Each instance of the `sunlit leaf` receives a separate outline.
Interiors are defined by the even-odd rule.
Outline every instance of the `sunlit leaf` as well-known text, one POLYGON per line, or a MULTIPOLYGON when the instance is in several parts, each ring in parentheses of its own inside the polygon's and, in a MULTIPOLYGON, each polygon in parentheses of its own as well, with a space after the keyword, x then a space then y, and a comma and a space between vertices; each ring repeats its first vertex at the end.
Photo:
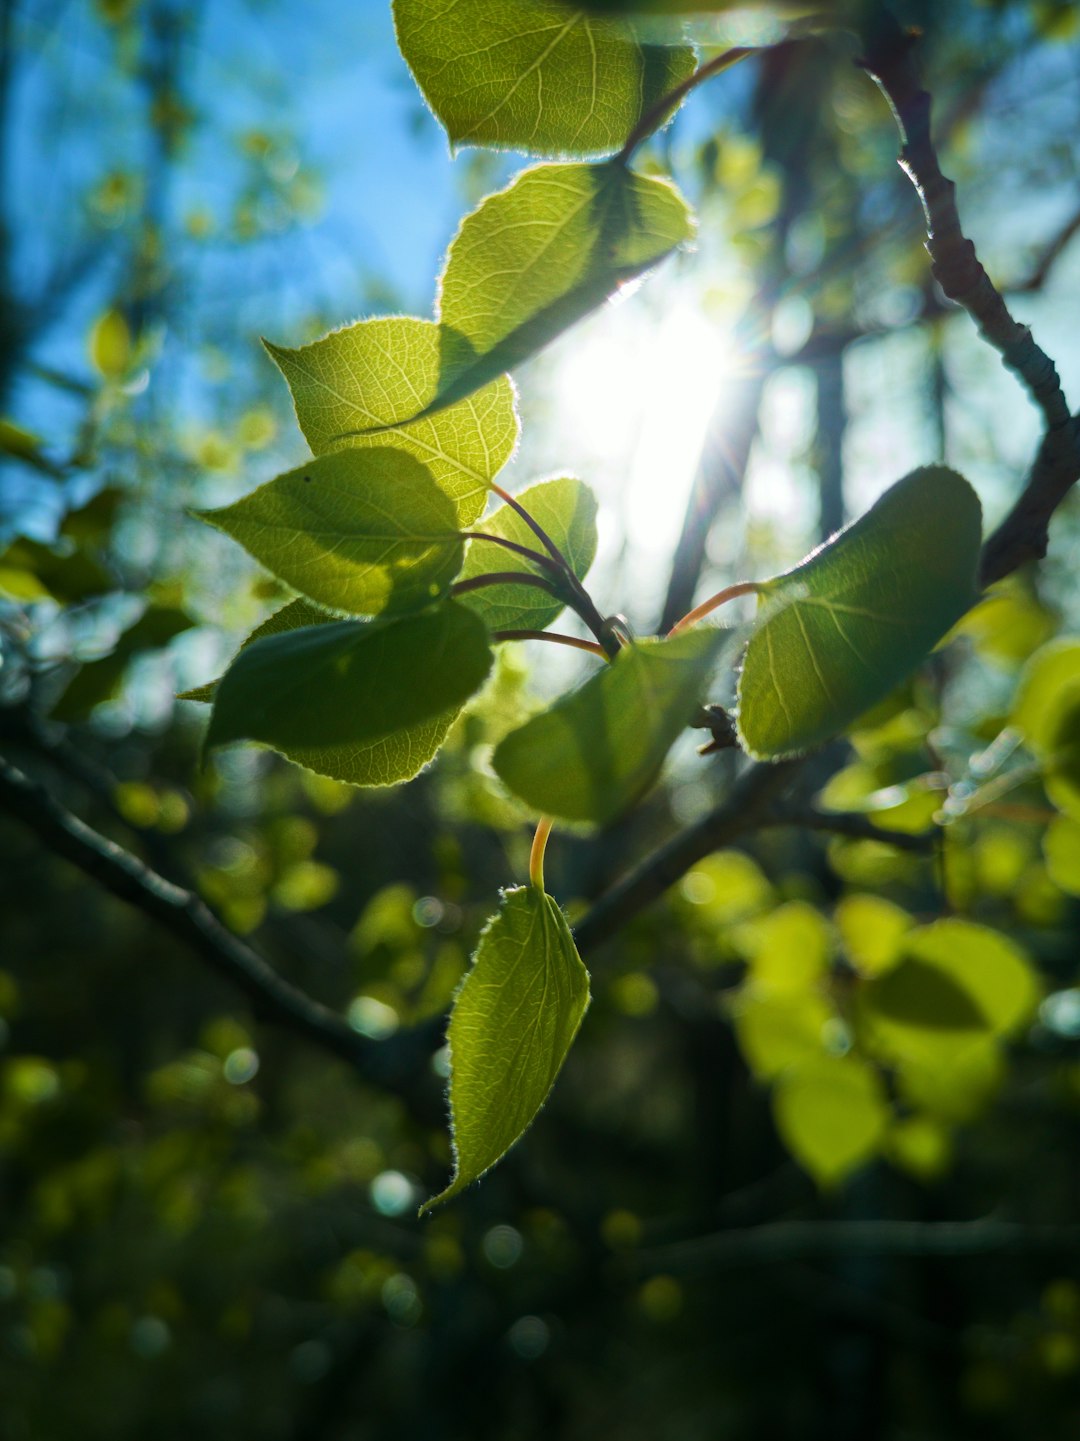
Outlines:
POLYGON ((110 308, 101 314, 92 326, 87 342, 90 359, 95 368, 105 379, 113 381, 121 379, 126 373, 131 363, 133 348, 133 341, 129 325, 122 312, 115 308, 110 308))
POLYGON ((230 506, 200 516, 234 538, 275 575, 320 605, 357 614, 399 613, 423 607, 445 591, 460 568, 463 552, 454 506, 423 465, 402 449, 380 448, 344 450, 315 459, 280 476, 230 506))
POLYGON ((675 188, 665 180, 637 175, 620 165, 541 165, 521 173, 505 190, 489 196, 464 220, 451 244, 439 288, 439 316, 443 329, 443 369, 437 406, 459 400, 501 373, 516 367, 601 303, 627 281, 643 273, 694 236, 693 216, 675 188))
POLYGON ((914 923, 910 915, 900 907, 882 897, 865 893, 853 893, 843 897, 836 906, 835 919, 844 949, 853 966, 864 976, 880 975, 894 965, 899 956, 903 939, 914 923))
POLYGON ((742 990, 730 1007, 738 1046, 751 1070, 760 1079, 769 1080, 808 1058, 824 1054, 824 1029, 834 1014, 822 996, 813 990, 792 994, 760 992, 755 986, 742 990))
POLYGON ((448 6, 440 0, 393 0, 398 43, 423 94, 455 144, 472 144, 525 150, 537 154, 598 155, 618 150, 641 117, 694 69, 694 52, 689 46, 641 45, 630 23, 595 18, 553 0, 457 0, 448 6))
POLYGON ((437 483, 453 501, 462 524, 474 521, 487 503, 488 485, 513 452, 519 434, 513 390, 508 378, 500 377, 457 404, 415 420, 433 403, 442 385, 443 349, 440 327, 429 321, 404 316, 365 320, 294 350, 267 344, 267 349, 289 384, 300 426, 316 456, 345 447, 393 445, 406 451, 428 467, 437 483))
POLYGON ((1080 896, 1080 822, 1070 817, 1062 816, 1055 819, 1047 829, 1043 842, 1043 849, 1050 878, 1063 891, 1070 895, 1080 896))
MULTIPOLYGON (((596 500, 591 490, 575 478, 560 478, 534 484, 516 497, 558 547, 579 579, 585 578, 596 552, 596 500)), ((516 629, 543 630, 562 610, 562 603, 535 586, 507 584, 487 587, 464 594, 461 601, 477 611, 492 631, 516 629)), ((460 579, 492 571, 536 573, 536 565, 491 541, 470 541, 460 579)), ((507 539, 543 553, 543 547, 529 526, 512 507, 505 504, 476 523, 476 530, 507 539)))
POLYGON ((841 1057, 824 1056, 802 1062, 780 1076, 773 1092, 773 1108, 779 1135, 798 1162, 823 1186, 834 1187, 878 1152, 890 1115, 882 1083, 876 1071, 853 1055, 841 1057))
POLYGON ((1021 948, 999 932, 970 921, 948 918, 909 931, 902 941, 902 958, 893 968, 866 985, 861 994, 861 1015, 869 1026, 875 1043, 890 1055, 919 1060, 955 1054, 988 1036, 1006 1038, 1031 1017, 1042 991, 1036 974, 1021 948))
POLYGON ((706 626, 665 639, 648 639, 629 645, 580 688, 503 739, 492 757, 495 771, 515 794, 540 812, 576 821, 607 822, 627 808, 653 781, 670 747, 692 717, 726 633, 706 626))
POLYGON ((1031 658, 1021 674, 1010 721, 1023 735, 1025 744, 1035 755, 1042 757, 1051 750, 1051 736, 1059 720, 1059 709, 1070 699, 1075 687, 1080 689, 1080 637, 1060 637, 1042 646, 1031 658))
POLYGON ((456 997, 448 1029, 450 1064, 449 1096, 454 1154, 454 1175, 447 1189, 424 1204, 423 1211, 452 1197, 494 1165, 531 1125, 553 1086, 589 1003, 589 977, 575 947, 567 921, 552 898, 532 886, 505 891, 500 909, 483 932, 472 964, 456 997))
POLYGON ((737 949, 746 956, 749 964, 748 978, 758 991, 776 996, 801 994, 821 980, 827 968, 831 947, 828 926, 818 910, 806 901, 791 901, 739 926, 733 938, 737 949))
POLYGON ((207 743, 208 747, 246 738, 270 745, 301 765, 356 785, 384 785, 413 776, 431 757, 461 704, 478 689, 490 668, 491 654, 484 625, 470 610, 446 601, 430 611, 400 619, 365 622, 337 621, 266 636, 243 648, 217 686, 207 743))
POLYGON ((866 514, 792 570, 767 583, 762 592, 762 616, 749 643, 738 687, 738 727, 742 744, 754 758, 771 759, 799 753, 837 735, 904 678, 975 601, 981 508, 971 485, 953 471, 937 466, 917 470, 889 489, 866 514))

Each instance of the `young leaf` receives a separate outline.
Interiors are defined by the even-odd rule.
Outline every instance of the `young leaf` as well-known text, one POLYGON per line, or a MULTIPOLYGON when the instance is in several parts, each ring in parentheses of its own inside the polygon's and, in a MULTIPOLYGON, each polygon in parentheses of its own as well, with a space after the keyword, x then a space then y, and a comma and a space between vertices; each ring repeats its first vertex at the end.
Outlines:
POLYGON ((315 459, 271 481, 232 505, 200 516, 234 538, 275 575, 320 605, 357 614, 399 613, 424 607, 446 590, 461 566, 463 547, 453 503, 435 483, 429 470, 405 451, 382 447, 344 450, 315 459))
MULTIPOLYGON (((575 478, 559 478, 534 484, 516 497, 558 547, 579 579, 584 579, 594 559, 596 548, 596 499, 591 489, 575 478)), ((534 586, 506 584, 486 587, 464 594, 460 600, 481 614, 490 630, 530 629, 543 630, 561 612, 563 603, 534 586)), ((461 580, 490 571, 537 573, 530 561, 490 541, 473 539, 469 544, 461 574, 461 580)), ((520 515, 507 504, 477 522, 476 529, 486 535, 495 535, 542 552, 543 546, 520 515)))
POLYGON ((462 703, 480 687, 491 665, 491 654, 484 625, 471 611, 451 601, 421 614, 369 622, 336 621, 265 636, 242 649, 217 686, 206 744, 212 746, 240 739, 260 741, 313 770, 358 785, 385 785, 411 777, 432 757, 462 703))
POLYGON ((773 1097, 774 1114, 781 1138, 799 1163, 825 1188, 837 1185, 876 1153, 884 1136, 890 1112, 884 1090, 877 1072, 854 1055, 816 1057, 798 1063, 779 1078, 773 1097))
POLYGON ((428 103, 447 130, 451 143, 519 149, 542 155, 600 155, 619 150, 640 118, 693 71, 695 56, 691 47, 642 45, 631 22, 596 19, 555 0, 457 0, 450 6, 439 0, 393 0, 398 45, 428 103))
POLYGON ((483 932, 471 967, 458 991, 448 1029, 451 1068, 449 1094, 455 1172, 448 1187, 423 1205, 421 1213, 455 1195, 497 1163, 532 1123, 552 1088, 589 1003, 589 979, 561 910, 550 896, 531 886, 504 892, 500 909, 483 932))
POLYGON ((606 823, 625 810, 652 782, 672 744, 690 720, 727 632, 703 626, 665 639, 646 639, 623 648, 612 663, 591 677, 584 685, 506 737, 496 749, 492 762, 497 774, 516 795, 543 813, 575 821, 606 823))
POLYGON ((738 684, 738 731, 745 750, 759 760, 794 755, 834 737, 905 678, 976 599, 981 513, 978 497, 961 475, 936 465, 917 470, 890 488, 865 514, 793 569, 762 586, 763 616, 751 638, 738 684))
POLYGON ((518 175, 509 187, 486 198, 462 223, 450 247, 440 283, 439 315, 444 331, 444 365, 441 386, 431 409, 458 401, 502 372, 516 367, 613 294, 623 283, 652 267, 695 234, 692 213, 674 187, 664 180, 640 176, 620 165, 540 165, 518 175))
POLYGON ((403 449, 427 466, 436 482, 454 502, 461 524, 468 525, 486 505, 488 484, 512 455, 519 434, 513 389, 507 377, 487 377, 493 382, 459 403, 415 419, 430 408, 440 388, 443 361, 442 334, 435 322, 407 317, 388 317, 359 322, 295 350, 266 345, 290 387, 299 425, 316 456, 346 447, 391 446, 403 449))

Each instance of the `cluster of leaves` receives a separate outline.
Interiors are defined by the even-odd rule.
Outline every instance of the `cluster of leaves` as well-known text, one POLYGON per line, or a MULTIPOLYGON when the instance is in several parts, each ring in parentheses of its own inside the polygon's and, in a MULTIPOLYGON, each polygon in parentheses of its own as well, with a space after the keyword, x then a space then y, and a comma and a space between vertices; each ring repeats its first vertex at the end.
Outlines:
MULTIPOLYGON (((585 485, 569 477, 538 483, 511 499, 494 480, 517 442, 514 392, 507 373, 623 286, 693 238, 694 219, 669 181, 633 172, 628 161, 691 86, 695 56, 675 28, 669 45, 642 43, 633 24, 554 4, 470 2, 449 14, 427 0, 397 0, 399 46, 452 141, 581 158, 527 169, 463 220, 437 282, 437 320, 395 317, 365 320, 295 350, 268 347, 287 382, 313 458, 223 510, 205 514, 298 595, 254 632, 219 682, 187 696, 213 702, 208 745, 253 738, 317 772, 361 786, 407 781, 433 758, 460 712, 489 676, 492 642, 539 634, 568 604, 594 632, 605 665, 582 686, 501 739, 491 763, 508 790, 541 816, 601 825, 620 815, 648 786, 704 696, 727 633, 688 618, 671 635, 634 641, 602 617, 582 583, 595 550, 595 501, 585 485), (506 504, 481 519, 492 488, 506 504), (492 569, 492 550, 510 553, 509 568, 492 569)), ((981 512, 972 488, 956 473, 934 466, 901 480, 864 517, 793 571, 756 584, 760 614, 739 674, 738 737, 747 754, 765 761, 799 754, 835 736, 902 681, 975 600, 981 512)), ((588 1003, 587 980, 562 911, 542 892, 542 851, 526 889, 507 893, 480 946, 451 1018, 451 1109, 457 1167, 449 1195, 492 1165, 527 1126, 545 1100, 588 1003)))

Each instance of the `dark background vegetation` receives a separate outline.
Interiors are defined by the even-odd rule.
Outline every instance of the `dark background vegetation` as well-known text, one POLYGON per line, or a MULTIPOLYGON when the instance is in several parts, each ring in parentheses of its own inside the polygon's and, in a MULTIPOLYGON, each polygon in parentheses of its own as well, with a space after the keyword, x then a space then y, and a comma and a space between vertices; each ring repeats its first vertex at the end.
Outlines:
MULTIPOLYGON (((481 1186, 422 1224, 414 1210, 447 1176, 437 1026, 498 887, 521 878, 529 830, 473 761, 503 717, 528 703, 517 660, 435 769, 401 792, 351 792, 247 747, 199 766, 200 714, 172 694, 206 679, 275 595, 239 554, 185 515, 233 497, 302 454, 284 392, 258 347, 260 332, 295 343, 361 313, 427 308, 435 264, 458 216, 514 164, 466 153, 453 166, 396 53, 383 5, 6 0, 0 3, 0 750, 101 831, 207 902, 291 981, 399 1050, 420 1026, 419 1062, 375 1084, 289 1028, 259 1024, 245 999, 178 939, 49 852, 17 818, 0 816, 0 1436, 22 1441, 248 1436, 310 1441, 579 1438, 1068 1438, 1080 1422, 1079 885, 1048 873, 1041 847, 1052 809, 1032 778, 951 828, 943 857, 788 829, 747 838, 748 863, 708 864, 593 956, 594 1003, 557 1091, 529 1137, 481 1186), (984 1095, 946 1079, 891 1142, 837 1185, 819 1185, 777 1136, 768 1086, 750 1073, 731 1023, 755 922, 796 901, 832 926, 837 900, 854 891, 886 895, 922 921, 955 910, 1016 940, 1039 967, 1048 997, 984 1095)), ((716 516, 623 599, 641 561, 619 528, 619 475, 596 470, 612 542, 600 579, 645 628, 685 610, 698 585, 789 563, 912 464, 944 455, 967 472, 999 516, 1036 436, 1025 400, 928 282, 916 199, 894 166, 896 136, 881 98, 842 45, 816 41, 772 52, 699 96, 660 141, 703 216, 700 250, 640 304, 654 316, 676 282, 705 298, 740 347, 698 469, 698 512, 716 516), (756 504, 779 468, 794 499, 788 515, 756 504)), ((929 1, 896 7, 919 25, 944 155, 986 262, 1077 389, 1080 13, 1072 3, 929 1)), ((1073 502, 1060 511, 1047 564, 1014 582, 1000 613, 969 628, 963 674, 932 664, 905 703, 924 726, 830 755, 860 798, 974 755, 1001 731, 1022 662, 1055 632, 1075 629, 1080 528, 1073 502)), ((555 838, 548 884, 573 915, 728 780, 732 761, 684 758, 673 786, 600 839, 555 838)), ((574 337, 521 376, 526 442, 545 466, 559 422, 558 368, 574 337)), ((888 821, 918 830, 929 817, 902 788, 888 821)))

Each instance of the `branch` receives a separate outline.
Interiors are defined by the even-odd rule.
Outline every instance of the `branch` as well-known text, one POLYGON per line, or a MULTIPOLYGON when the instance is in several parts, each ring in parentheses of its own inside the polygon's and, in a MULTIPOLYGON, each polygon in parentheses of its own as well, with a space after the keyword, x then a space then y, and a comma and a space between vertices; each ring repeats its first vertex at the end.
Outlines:
POLYGON ((942 174, 931 136, 929 96, 919 83, 913 59, 914 36, 903 32, 888 11, 879 7, 866 57, 859 62, 877 83, 891 105, 901 136, 900 164, 914 184, 924 209, 933 274, 947 297, 963 307, 972 317, 980 333, 998 352, 1042 412, 1047 429, 1025 487, 1012 510, 984 546, 980 580, 985 587, 1047 552, 1049 519, 1080 476, 1080 417, 1071 416, 1055 365, 1034 340, 1029 328, 1016 322, 979 261, 973 244, 962 232, 955 197, 955 185, 942 174))
POLYGON ((899 163, 915 187, 923 207, 933 274, 945 295, 969 312, 983 337, 1000 353, 1006 366, 1015 373, 1043 413, 1048 428, 1068 424, 1070 415, 1054 363, 1036 344, 1028 327, 1016 322, 977 257, 973 243, 962 233, 953 182, 943 175, 931 135, 931 98, 920 84, 913 57, 917 36, 903 32, 894 17, 880 8, 866 56, 858 62, 877 83, 892 108, 902 141, 899 163))
POLYGON ((575 940, 582 953, 596 948, 655 901, 697 862, 744 835, 758 830, 787 826, 876 841, 905 851, 925 853, 934 841, 936 832, 914 834, 881 828, 862 814, 846 813, 828 814, 805 807, 785 805, 780 798, 806 763, 801 759, 770 763, 754 763, 745 769, 724 801, 692 825, 677 834, 616 883, 592 907, 574 929, 575 940))
POLYGON ((754 764, 745 771, 732 788, 727 798, 701 819, 674 836, 621 879, 593 905, 573 931, 580 952, 593 950, 659 897, 701 859, 759 826, 773 801, 801 766, 800 761, 786 761, 773 764, 754 764))
POLYGON ((839 1221, 789 1221, 727 1231, 645 1251, 639 1254, 635 1268, 650 1274, 765 1264, 859 1256, 933 1257, 955 1259, 993 1254, 1072 1254, 1080 1250, 1080 1226, 1036 1225, 985 1218, 966 1222, 927 1222, 892 1220, 839 1221))
POLYGON ((356 1033, 341 1017, 283 979, 253 950, 225 928, 198 896, 168 881, 127 851, 98 833, 61 805, 45 788, 0 757, 0 806, 28 826, 50 849, 73 864, 108 891, 156 921, 247 997, 257 1018, 283 1027, 348 1062, 365 1080, 406 1097, 420 1067, 418 1062, 430 1052, 429 1037, 407 1032, 386 1042, 374 1042, 356 1033))

